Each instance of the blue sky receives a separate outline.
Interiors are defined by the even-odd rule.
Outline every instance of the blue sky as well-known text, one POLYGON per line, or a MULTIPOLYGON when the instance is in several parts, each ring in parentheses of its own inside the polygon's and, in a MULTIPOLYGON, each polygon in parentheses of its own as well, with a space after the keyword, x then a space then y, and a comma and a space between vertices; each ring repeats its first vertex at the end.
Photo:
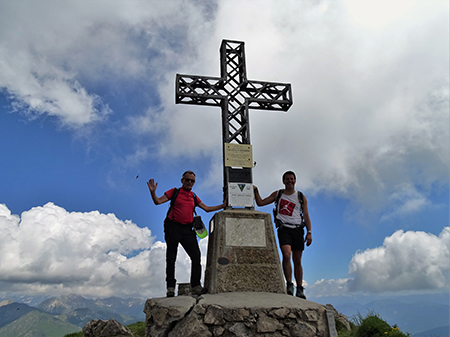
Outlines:
MULTIPOLYGON (((312 222, 313 244, 304 254, 304 276, 308 295, 316 296, 450 291, 449 165, 449 1, 316 1, 244 1, 165 1, 93 1, 21 1, 0 1, 0 259, 0 293, 51 294, 74 292, 89 296, 160 296, 164 294, 164 242, 162 224, 168 206, 153 206, 145 181, 153 177, 159 184, 157 194, 179 185, 182 172, 189 169, 198 174, 194 190, 207 205, 221 204, 222 181, 221 124, 219 108, 175 105, 175 73, 219 76, 219 47, 222 39, 245 41, 248 79, 292 83, 294 104, 287 113, 255 110, 250 111, 251 138, 255 162, 254 181, 264 196, 281 187, 281 174, 289 169, 297 172, 297 187, 307 195, 312 222)), ((189 261, 181 251, 176 274, 181 283, 189 278, 189 261)), ((207 239, 200 242, 205 260, 207 239)), ((272 205, 257 209, 271 214, 272 205)), ((213 215, 199 211, 206 221, 213 215)))

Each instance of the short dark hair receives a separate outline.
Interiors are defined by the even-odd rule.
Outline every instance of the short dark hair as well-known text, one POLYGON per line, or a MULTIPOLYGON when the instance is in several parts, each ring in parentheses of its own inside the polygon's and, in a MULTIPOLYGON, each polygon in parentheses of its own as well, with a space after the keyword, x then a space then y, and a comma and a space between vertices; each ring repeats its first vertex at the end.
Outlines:
POLYGON ((182 180, 184 178, 186 174, 193 174, 195 177, 195 173, 193 171, 187 170, 189 171, 185 171, 182 176, 182 180))
POLYGON ((293 175, 295 180, 296 178, 296 176, 294 172, 292 171, 287 171, 283 174, 282 179, 283 182, 284 180, 286 175, 293 175))

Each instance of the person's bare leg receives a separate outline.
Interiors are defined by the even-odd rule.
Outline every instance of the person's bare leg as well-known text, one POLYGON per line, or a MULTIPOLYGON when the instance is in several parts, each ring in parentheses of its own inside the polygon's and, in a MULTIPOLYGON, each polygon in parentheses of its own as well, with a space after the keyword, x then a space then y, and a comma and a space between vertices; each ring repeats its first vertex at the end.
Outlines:
POLYGON ((293 290, 292 275, 291 254, 291 246, 289 245, 283 245, 282 247, 281 245, 282 259, 282 263, 283 271, 286 281, 287 285, 286 286, 287 294, 289 295, 293 295, 293 290))
POLYGON ((291 246, 289 245, 283 245, 282 247, 281 245, 282 259, 283 272, 287 282, 292 282, 292 275, 291 254, 291 246))
POLYGON ((294 267, 294 273, 295 279, 297 283, 297 286, 302 286, 303 274, 303 270, 301 262, 302 256, 302 251, 297 250, 293 250, 295 251, 292 251, 292 255, 294 267))
POLYGON ((303 251, 298 250, 294 250, 292 253, 293 260, 294 266, 294 274, 297 284, 297 291, 296 296, 301 298, 306 299, 306 298, 303 292, 303 288, 302 284, 303 278, 303 270, 301 262, 302 255, 303 251))

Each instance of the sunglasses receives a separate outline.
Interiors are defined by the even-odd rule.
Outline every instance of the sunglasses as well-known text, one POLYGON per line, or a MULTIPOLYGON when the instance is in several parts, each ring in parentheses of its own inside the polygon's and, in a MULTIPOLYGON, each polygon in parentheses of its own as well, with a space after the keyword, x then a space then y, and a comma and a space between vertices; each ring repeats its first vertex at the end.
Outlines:
POLYGON ((184 180, 189 183, 190 182, 195 183, 195 179, 191 179, 185 178, 184 180))

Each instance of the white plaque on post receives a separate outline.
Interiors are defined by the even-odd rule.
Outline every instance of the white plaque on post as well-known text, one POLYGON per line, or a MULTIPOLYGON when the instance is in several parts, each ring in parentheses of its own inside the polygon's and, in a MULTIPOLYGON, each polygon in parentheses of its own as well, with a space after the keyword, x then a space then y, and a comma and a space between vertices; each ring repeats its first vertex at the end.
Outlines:
POLYGON ((230 206, 235 207, 253 207, 254 203, 253 184, 249 183, 228 183, 228 202, 230 206))

